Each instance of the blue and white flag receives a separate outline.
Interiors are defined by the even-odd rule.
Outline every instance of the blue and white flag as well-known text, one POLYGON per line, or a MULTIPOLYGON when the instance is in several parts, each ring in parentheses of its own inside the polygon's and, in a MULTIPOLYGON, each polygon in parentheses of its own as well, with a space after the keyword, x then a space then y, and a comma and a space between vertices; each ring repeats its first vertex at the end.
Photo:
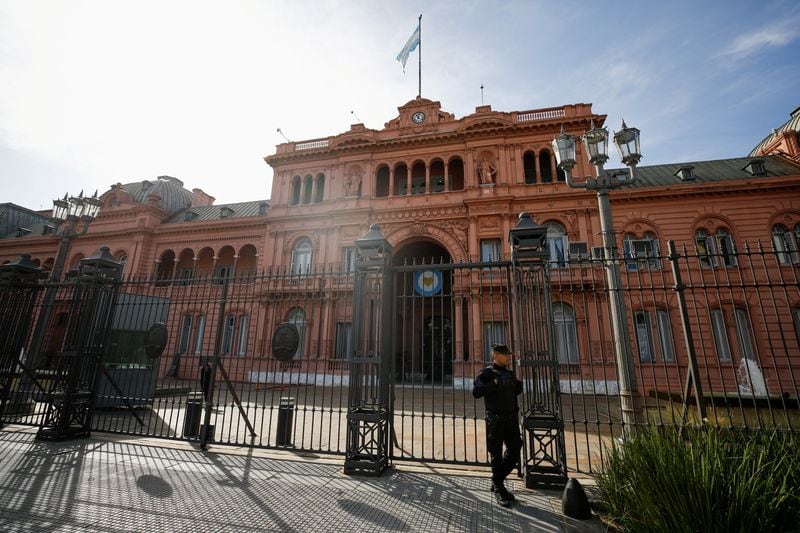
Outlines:
POLYGON ((403 72, 405 72, 406 63, 411 52, 415 50, 420 43, 420 36, 421 30, 419 22, 418 25, 413 33, 397 56, 396 59, 401 62, 403 68, 403 72))

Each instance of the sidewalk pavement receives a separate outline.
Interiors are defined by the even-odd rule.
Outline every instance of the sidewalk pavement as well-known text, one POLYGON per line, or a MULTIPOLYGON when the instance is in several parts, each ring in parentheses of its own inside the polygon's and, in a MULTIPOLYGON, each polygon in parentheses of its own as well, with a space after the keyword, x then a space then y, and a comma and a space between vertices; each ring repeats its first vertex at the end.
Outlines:
POLYGON ((421 465, 399 465, 377 478, 345 476, 341 458, 212 445, 207 452, 185 442, 95 434, 93 438, 57 443, 35 441, 33 429, 11 425, 0 432, 0 531, 160 532, 343 531, 473 531, 544 532, 567 531, 593 532, 606 530, 598 520, 576 521, 560 514, 560 491, 528 491, 518 477, 506 483, 519 500, 510 510, 499 506, 489 492, 488 472, 457 470, 421 465))

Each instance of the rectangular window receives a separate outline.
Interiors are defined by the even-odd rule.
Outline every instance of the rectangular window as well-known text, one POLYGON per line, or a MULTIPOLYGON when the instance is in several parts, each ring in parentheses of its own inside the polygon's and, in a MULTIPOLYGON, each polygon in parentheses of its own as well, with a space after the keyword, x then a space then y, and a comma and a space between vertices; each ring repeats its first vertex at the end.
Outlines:
POLYGON ((500 239, 483 239, 480 241, 481 251, 481 262, 496 262, 501 260, 501 243, 500 239))
POLYGON ((335 350, 334 357, 337 359, 347 359, 353 350, 353 334, 352 323, 348 322, 340 322, 342 323, 337 323, 336 328, 335 350))
POLYGON ((342 271, 346 273, 352 273, 356 271, 357 251, 355 247, 346 247, 342 249, 342 271))
POLYGON ((548 234, 547 246, 548 244, 551 266, 560 267, 565 266, 565 250, 568 250, 568 242, 566 236, 558 236, 551 239, 548 234))
POLYGON ((311 259, 311 249, 297 249, 292 252, 293 256, 292 258, 291 273, 295 275, 305 275, 310 271, 311 259))
POLYGON ((664 310, 657 310, 658 332, 658 337, 663 361, 672 362, 675 360, 674 342, 672 334, 671 326, 668 312, 664 310))
POLYGON ((507 344, 506 327, 506 322, 500 322, 488 321, 483 323, 483 331, 484 361, 491 362, 492 358, 492 346, 495 344, 507 344))
POLYGON ((194 352, 196 355, 200 355, 202 351, 202 347, 204 335, 205 319, 205 315, 200 315, 198 318, 197 328, 194 347, 194 352))
POLYGON ((182 319, 179 342, 178 351, 179 354, 184 354, 188 352, 190 339, 191 339, 191 334, 193 318, 191 315, 185 315, 182 319))
POLYGON ((650 314, 645 311, 640 311, 635 313, 636 332, 640 361, 645 362, 651 362, 654 360, 653 353, 653 342, 651 332, 651 325, 650 314))
POLYGON ((223 334, 221 352, 223 354, 227 354, 231 353, 233 342, 235 322, 235 315, 229 315, 225 317, 223 325, 223 334))
POLYGON ((574 317, 560 313, 554 317, 553 328, 554 341, 555 345, 554 347, 559 363, 564 364, 578 364, 580 359, 577 342, 577 332, 574 317))
POLYGON ((731 361, 731 354, 729 342, 727 334, 724 316, 722 310, 718 309, 713 309, 711 312, 711 322, 715 344, 717 351, 718 359, 721 361, 731 361))
POLYGON ((752 336, 749 318, 747 311, 744 309, 737 308, 735 311, 735 319, 737 340, 740 352, 740 357, 746 358, 751 360, 755 359, 752 341, 752 336))
POLYGON ((246 315, 242 315, 239 320, 239 327, 237 343, 237 355, 246 355, 248 335, 249 317, 246 315))

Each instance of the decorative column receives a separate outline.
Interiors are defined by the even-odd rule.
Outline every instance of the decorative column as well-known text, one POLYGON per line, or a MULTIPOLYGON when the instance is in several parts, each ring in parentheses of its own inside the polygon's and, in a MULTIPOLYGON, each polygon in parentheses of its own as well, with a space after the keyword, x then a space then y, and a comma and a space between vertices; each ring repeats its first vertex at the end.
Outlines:
POLYGON ((516 144, 513 148, 514 165, 513 166, 515 175, 514 177, 515 183, 525 183, 525 177, 523 160, 523 156, 521 146, 522 145, 516 144))
POLYGON ((470 148, 466 150, 466 159, 464 173, 465 189, 468 185, 473 187, 479 183, 480 181, 475 174, 474 154, 474 150, 470 148))
POLYGON ((432 192, 432 185, 430 182, 430 163, 426 161, 425 166, 425 188, 424 193, 427 194, 431 192, 432 192))

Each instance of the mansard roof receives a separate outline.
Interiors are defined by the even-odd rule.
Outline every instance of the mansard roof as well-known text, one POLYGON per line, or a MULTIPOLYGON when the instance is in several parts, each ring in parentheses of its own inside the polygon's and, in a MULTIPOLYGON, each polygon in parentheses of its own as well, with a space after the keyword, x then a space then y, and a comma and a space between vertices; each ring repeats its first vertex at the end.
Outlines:
POLYGON ((12 203, 2 203, 0 206, 0 239, 25 237, 43 235, 48 230, 52 230, 55 226, 55 221, 50 217, 40 213, 12 203))
MULTIPOLYGON (((777 156, 762 156, 725 159, 719 160, 669 164, 637 167, 635 171, 636 179, 629 187, 634 188, 660 187, 678 185, 695 184, 699 185, 738 180, 765 180, 770 178, 795 176, 800 175, 800 166, 784 158, 777 156), (692 177, 689 181, 681 178, 681 169, 690 169, 692 177), (763 162, 764 173, 753 172, 753 163, 763 162)), ((627 172, 627 169, 610 169, 609 172, 622 174, 627 172)))
POLYGON ((268 200, 256 200, 245 202, 205 206, 197 206, 187 208, 176 213, 164 222, 166 224, 172 224, 205 221, 214 221, 218 220, 261 216, 267 213, 269 204, 268 200))

